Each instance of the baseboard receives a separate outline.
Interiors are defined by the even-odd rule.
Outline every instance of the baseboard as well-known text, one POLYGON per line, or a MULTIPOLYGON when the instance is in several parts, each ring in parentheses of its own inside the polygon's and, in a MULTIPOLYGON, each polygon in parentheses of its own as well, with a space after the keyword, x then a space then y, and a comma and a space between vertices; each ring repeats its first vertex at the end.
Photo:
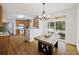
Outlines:
POLYGON ((76 44, 71 43, 64 40, 60 40, 66 43, 71 45, 76 46, 76 44))
POLYGON ((65 40, 65 44, 66 43, 76 46, 76 43, 70 42, 65 40))
POLYGON ((71 45, 75 46, 77 45, 69 42, 65 42, 71 45))

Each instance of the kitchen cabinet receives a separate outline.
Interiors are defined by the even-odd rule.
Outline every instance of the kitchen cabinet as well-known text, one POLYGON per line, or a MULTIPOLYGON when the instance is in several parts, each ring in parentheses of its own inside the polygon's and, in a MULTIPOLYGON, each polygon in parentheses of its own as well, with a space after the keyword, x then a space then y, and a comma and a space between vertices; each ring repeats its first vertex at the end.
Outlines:
POLYGON ((2 6, 0 4, 0 26, 1 28, 3 24, 2 21, 2 6))
POLYGON ((40 31, 41 32, 39 29, 25 29, 25 32, 24 30, 25 36, 24 34, 25 38, 25 41, 30 42, 34 41, 34 38, 41 35, 40 31))
POLYGON ((20 35, 20 30, 18 29, 16 29, 16 35, 20 35))
POLYGON ((10 41, 10 36, 8 35, 0 35, 0 55, 7 55, 8 54, 8 50, 10 41))
POLYGON ((32 23, 30 21, 22 20, 16 20, 16 26, 19 26, 19 24, 22 24, 26 27, 30 27, 30 23, 32 23))
POLYGON ((30 31, 31 30, 27 29, 25 31, 25 41, 30 42, 30 31))
POLYGON ((25 27, 30 27, 30 23, 32 22, 29 21, 25 21, 24 23, 25 27))
POLYGON ((24 24, 24 21, 22 20, 16 20, 16 26, 19 26, 19 24, 24 24))

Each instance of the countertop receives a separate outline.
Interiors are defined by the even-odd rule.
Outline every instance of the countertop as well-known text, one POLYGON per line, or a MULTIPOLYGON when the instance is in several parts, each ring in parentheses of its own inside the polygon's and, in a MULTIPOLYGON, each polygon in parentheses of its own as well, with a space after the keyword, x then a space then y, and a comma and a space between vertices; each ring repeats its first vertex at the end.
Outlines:
POLYGON ((0 32, 0 36, 6 36, 10 34, 7 32, 0 32))

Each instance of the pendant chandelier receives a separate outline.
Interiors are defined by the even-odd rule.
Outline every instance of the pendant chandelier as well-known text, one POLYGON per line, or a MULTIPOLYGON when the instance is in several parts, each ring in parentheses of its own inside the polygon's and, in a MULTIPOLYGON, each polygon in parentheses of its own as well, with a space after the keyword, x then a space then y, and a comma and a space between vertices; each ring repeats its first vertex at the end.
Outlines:
POLYGON ((45 5, 45 3, 41 3, 43 4, 43 8, 42 15, 41 16, 37 16, 35 17, 36 19, 45 20, 49 19, 50 16, 46 16, 45 5))
POLYGON ((45 13, 45 3, 43 3, 43 7, 42 18, 45 18, 46 14, 45 13))

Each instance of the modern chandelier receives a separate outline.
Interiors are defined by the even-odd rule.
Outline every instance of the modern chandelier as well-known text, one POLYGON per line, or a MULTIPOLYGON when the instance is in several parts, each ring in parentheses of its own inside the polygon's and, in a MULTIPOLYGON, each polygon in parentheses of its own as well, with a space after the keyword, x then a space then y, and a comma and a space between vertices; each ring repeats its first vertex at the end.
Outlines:
POLYGON ((50 16, 46 16, 45 5, 45 3, 41 3, 43 4, 43 11, 41 16, 37 16, 35 17, 36 19, 45 20, 49 19, 50 16))

